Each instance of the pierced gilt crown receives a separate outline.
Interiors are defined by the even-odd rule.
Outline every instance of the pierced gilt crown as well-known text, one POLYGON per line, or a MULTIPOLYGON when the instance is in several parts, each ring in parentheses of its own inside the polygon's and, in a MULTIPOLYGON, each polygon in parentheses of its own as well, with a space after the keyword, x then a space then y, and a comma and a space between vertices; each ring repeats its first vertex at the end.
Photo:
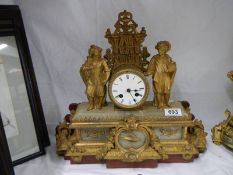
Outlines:
POLYGON ((109 40, 107 41, 112 45, 111 49, 107 49, 105 57, 107 60, 108 64, 112 71, 122 66, 123 65, 128 65, 132 66, 132 65, 142 70, 143 71, 145 71, 145 67, 148 63, 147 59, 150 55, 147 50, 147 48, 142 46, 142 44, 146 36, 146 31, 144 27, 142 27, 140 32, 136 31, 138 26, 133 19, 132 13, 129 12, 125 10, 124 11, 119 13, 117 22, 115 24, 115 30, 112 34, 110 30, 111 29, 107 29, 105 37, 109 40))

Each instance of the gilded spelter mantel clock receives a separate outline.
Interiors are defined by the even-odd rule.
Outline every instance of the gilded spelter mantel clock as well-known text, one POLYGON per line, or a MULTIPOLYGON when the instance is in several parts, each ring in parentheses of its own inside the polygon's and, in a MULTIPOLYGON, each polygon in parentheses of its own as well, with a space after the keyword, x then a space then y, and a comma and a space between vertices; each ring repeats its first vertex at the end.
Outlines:
POLYGON ((69 106, 70 113, 65 116, 64 121, 57 126, 56 133, 57 153, 74 163, 98 163, 105 162, 108 168, 129 167, 156 167, 158 162, 189 162, 196 158, 198 154, 206 149, 206 134, 202 122, 194 117, 190 110, 188 101, 180 101, 170 102, 170 93, 176 72, 176 64, 167 52, 171 49, 171 44, 167 41, 161 41, 156 44, 155 49, 159 52, 147 60, 150 55, 143 43, 146 36, 146 31, 144 27, 139 31, 131 13, 125 10, 119 13, 114 32, 107 28, 105 36, 110 44, 110 48, 106 50, 106 54, 102 57, 102 50, 99 46, 93 45, 90 46, 86 60, 80 69, 80 74, 86 86, 85 92, 87 96, 88 102, 76 103, 69 106), (149 94, 149 83, 147 77, 152 75, 152 84, 154 95, 153 101, 146 101, 149 94), (108 94, 110 102, 105 101, 108 94))

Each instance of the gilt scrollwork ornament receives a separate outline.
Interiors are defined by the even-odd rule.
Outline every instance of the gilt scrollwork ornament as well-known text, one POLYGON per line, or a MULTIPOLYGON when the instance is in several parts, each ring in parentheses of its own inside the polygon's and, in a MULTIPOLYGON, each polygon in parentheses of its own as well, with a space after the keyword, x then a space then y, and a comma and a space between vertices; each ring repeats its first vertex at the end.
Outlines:
POLYGON ((218 145, 222 144, 226 146, 231 149, 233 149, 233 124, 232 126, 233 121, 233 117, 230 111, 228 110, 226 110, 225 113, 226 119, 214 127, 213 127, 211 131, 212 133, 212 137, 213 143, 214 143, 218 145))
POLYGON ((206 149, 206 138, 207 134, 204 130, 204 128, 203 124, 201 120, 195 119, 194 122, 194 126, 189 128, 190 137, 189 137, 191 142, 195 147, 197 149, 201 152, 204 152, 206 149))
POLYGON ((56 131, 56 141, 57 153, 62 155, 65 151, 66 152, 72 143, 79 139, 79 130, 69 129, 69 124, 71 123, 75 113, 78 106, 78 104, 74 103, 73 103, 69 105, 70 114, 65 115, 63 122, 60 122, 58 126, 57 124, 56 131))
POLYGON ((147 70, 144 68, 148 65, 148 61, 146 60, 150 55, 148 52, 146 47, 142 46, 142 44, 146 36, 146 31, 144 27, 142 27, 140 33, 137 29, 138 25, 136 23, 133 19, 133 14, 125 10, 124 11, 119 13, 117 22, 115 24, 115 31, 112 33, 110 29, 107 29, 105 36, 108 40, 108 42, 112 45, 111 49, 107 49, 105 56, 110 67, 112 72, 120 67, 125 65, 132 66, 132 65, 144 71, 147 70))
MULTIPOLYGON (((217 144, 218 145, 222 144, 232 150, 233 150, 233 117, 230 111, 228 110, 226 110, 225 113, 226 119, 212 128, 211 133, 212 131, 212 139, 213 143, 217 144)), ((233 81, 233 71, 229 71, 227 74, 227 77, 233 81)))

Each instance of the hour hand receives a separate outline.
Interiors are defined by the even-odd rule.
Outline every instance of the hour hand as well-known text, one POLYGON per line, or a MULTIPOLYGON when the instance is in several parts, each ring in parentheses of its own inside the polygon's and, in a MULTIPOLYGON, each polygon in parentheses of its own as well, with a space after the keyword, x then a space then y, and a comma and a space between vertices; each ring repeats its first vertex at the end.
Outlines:
POLYGON ((145 88, 138 88, 140 89, 130 90, 136 92, 143 90, 145 88))
POLYGON ((143 95, 139 93, 135 93, 135 95, 136 97, 141 96, 142 98, 143 95))
POLYGON ((123 98, 123 94, 118 94, 120 95, 115 96, 115 98, 123 98))

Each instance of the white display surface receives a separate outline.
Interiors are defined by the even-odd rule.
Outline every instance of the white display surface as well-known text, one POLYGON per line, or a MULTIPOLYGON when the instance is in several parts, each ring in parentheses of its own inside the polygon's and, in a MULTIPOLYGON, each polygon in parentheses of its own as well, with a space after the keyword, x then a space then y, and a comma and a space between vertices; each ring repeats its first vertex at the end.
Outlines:
MULTIPOLYGON (((29 0, 19 1, 31 54, 47 123, 56 125, 68 111, 68 103, 87 101, 85 94, 85 86, 79 74, 79 68, 86 58, 90 44, 95 44, 106 49, 110 46, 104 37, 107 27, 113 30, 119 12, 125 9, 132 12, 135 21, 140 27, 145 26, 147 35, 144 45, 148 47, 151 57, 155 54, 154 44, 161 40, 167 40, 171 42, 172 47, 169 54, 177 64, 177 72, 172 91, 172 100, 186 100, 190 102, 192 111, 198 119, 202 119, 208 134, 208 151, 190 164, 160 164, 157 169, 128 169, 106 170, 104 165, 81 165, 77 166, 71 165, 60 157, 56 156, 54 143, 48 150, 47 155, 16 167, 16 174, 21 175, 35 174, 45 175, 49 174, 53 175, 100 174, 112 175, 113 174, 142 175, 153 174, 177 174, 181 175, 206 174, 231 175, 233 171, 233 154, 222 147, 213 145, 210 140, 210 128, 224 119, 224 112, 226 108, 233 111, 233 83, 226 76, 227 72, 233 69, 233 0, 227 0, 114 0, 29 0)), ((154 96, 151 91, 149 100, 154 96)), ((51 141, 54 142, 55 138, 51 136, 51 141)))

